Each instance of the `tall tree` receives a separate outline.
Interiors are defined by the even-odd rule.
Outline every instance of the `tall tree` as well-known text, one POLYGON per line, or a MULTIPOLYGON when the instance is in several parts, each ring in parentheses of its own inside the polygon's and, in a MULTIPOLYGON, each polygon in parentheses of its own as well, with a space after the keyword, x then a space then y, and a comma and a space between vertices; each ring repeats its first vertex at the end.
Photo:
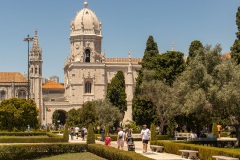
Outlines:
POLYGON ((97 120, 96 106, 91 102, 89 100, 87 103, 86 101, 83 105, 82 109, 80 111, 80 122, 84 127, 85 125, 85 127, 90 125, 91 123, 92 125, 96 124, 97 120))
POLYGON ((159 66, 157 70, 157 79, 160 80, 164 81, 167 84, 171 86, 176 78, 177 77, 185 70, 184 54, 180 52, 176 51, 169 51, 161 55, 159 55, 158 65, 156 66, 159 66))
POLYGON ((112 82, 108 85, 107 94, 107 98, 112 104, 113 105, 117 107, 123 115, 127 109, 127 105, 125 87, 125 79, 124 75, 122 71, 118 71, 116 75, 115 76, 111 81, 112 82))
POLYGON ((159 53, 158 49, 157 44, 152 36, 149 36, 148 41, 147 39, 146 47, 143 58, 141 63, 142 67, 138 72, 138 76, 136 80, 136 87, 134 92, 133 103, 133 120, 136 121, 137 125, 147 124, 149 126, 155 119, 156 121, 156 117, 154 113, 153 106, 152 102, 148 98, 141 96, 142 90, 140 87, 142 83, 143 79, 143 70, 145 69, 152 70, 152 69, 156 70, 157 67, 156 64, 158 58, 159 53))
POLYGON ((73 108, 74 109, 69 110, 67 113, 67 122, 70 127, 76 126, 80 126, 81 125, 80 120, 81 109, 77 109, 77 110, 73 108))
POLYGON ((213 76, 215 81, 215 85, 212 87, 210 96, 213 104, 213 113, 214 117, 220 117, 221 121, 219 122, 226 125, 231 125, 235 127, 236 129, 236 133, 238 141, 237 145, 239 146, 240 144, 240 108, 239 110, 240 104, 240 83, 239 85, 240 77, 240 66, 233 62, 229 60, 227 61, 223 61, 222 63, 215 67, 213 76))
POLYGON ((109 126, 113 126, 115 122, 120 122, 123 118, 123 116, 118 108, 112 105, 109 101, 105 100, 96 100, 98 101, 93 101, 93 103, 96 107, 95 106, 96 110, 98 119, 98 125, 101 126, 108 124, 109 126))
POLYGON ((26 130, 28 124, 32 128, 36 128, 39 126, 38 121, 38 117, 37 119, 38 114, 38 110, 34 101, 30 100, 13 98, 11 99, 5 100, 0 103, 0 129, 3 130, 13 131, 14 130, 19 130, 23 131, 26 130))
POLYGON ((203 47, 202 43, 198 40, 193 40, 195 41, 192 41, 189 47, 189 55, 187 59, 187 65, 191 59, 196 56, 198 50, 202 49, 203 47))
POLYGON ((203 47, 205 48, 199 50, 197 55, 192 58, 185 71, 178 77, 173 86, 177 88, 177 96, 179 100, 179 105, 182 105, 182 111, 186 116, 189 122, 193 122, 192 126, 196 126, 198 128, 191 128, 199 131, 201 128, 209 123, 209 121, 211 125, 211 117, 209 116, 212 112, 212 103, 210 99, 211 88, 214 83, 214 79, 212 77, 213 71, 216 66, 220 63, 220 55, 221 49, 220 45, 216 45, 212 50, 210 46, 203 47))
POLYGON ((142 86, 143 93, 142 95, 150 99, 154 106, 156 113, 155 113, 157 116, 160 123, 159 128, 159 133, 163 134, 163 132, 164 126, 176 116, 180 114, 179 109, 180 109, 178 104, 174 102, 179 102, 176 100, 175 92, 173 88, 163 82, 158 80, 155 80, 151 77, 155 75, 154 71, 144 70, 144 74, 142 86))
POLYGON ((231 48, 231 58, 235 60, 237 63, 238 64, 240 64, 240 7, 239 5, 238 10, 236 14, 236 23, 238 30, 238 32, 236 34, 237 38, 234 42, 233 46, 231 48))

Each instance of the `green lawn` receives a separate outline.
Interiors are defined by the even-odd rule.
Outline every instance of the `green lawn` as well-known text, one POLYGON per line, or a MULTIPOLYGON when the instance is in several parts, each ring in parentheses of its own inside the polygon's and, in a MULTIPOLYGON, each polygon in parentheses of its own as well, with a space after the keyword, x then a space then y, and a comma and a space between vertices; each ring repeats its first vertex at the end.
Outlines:
POLYGON ((83 153, 70 153, 56 156, 52 156, 52 157, 37 159, 40 160, 106 160, 106 159, 99 157, 91 153, 87 152, 83 153))

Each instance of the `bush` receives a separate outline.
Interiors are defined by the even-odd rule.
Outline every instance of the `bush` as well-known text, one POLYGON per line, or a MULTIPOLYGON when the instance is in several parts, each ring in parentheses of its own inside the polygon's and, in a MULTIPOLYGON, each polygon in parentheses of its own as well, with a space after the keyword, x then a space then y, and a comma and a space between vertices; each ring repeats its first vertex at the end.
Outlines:
POLYGON ((88 146, 88 150, 92 153, 97 155, 103 158, 105 158, 109 160, 152 160, 152 159, 139 154, 135 152, 129 152, 117 149, 112 147, 100 145, 101 144, 91 144, 89 145, 88 146))
POLYGON ((48 156, 57 155, 65 153, 76 153, 83 152, 87 150, 87 145, 85 144, 36 144, 28 145, 30 144, 26 145, 8 145, 0 146, 0 159, 15 159, 19 160, 34 159, 48 156))
POLYGON ((164 146, 164 151, 168 153, 176 154, 180 155, 182 154, 178 151, 181 150, 185 149, 188 150, 195 150, 199 151, 199 156, 198 158, 205 160, 213 160, 212 156, 215 155, 220 155, 233 157, 240 158, 240 155, 239 150, 232 150, 224 148, 220 148, 205 146, 196 145, 192 144, 178 143, 167 141, 151 141, 151 145, 157 145, 164 146))
POLYGON ((107 123, 105 126, 105 133, 104 137, 108 136, 106 135, 109 134, 109 125, 107 123))
POLYGON ((67 142, 69 141, 69 127, 67 123, 65 125, 63 137, 64 141, 67 142))
POLYGON ((0 136, 42 136, 46 135, 46 132, 0 132, 0 136))
POLYGON ((155 125, 152 123, 150 127, 151 135, 151 140, 157 140, 156 133, 155 125))
POLYGON ((39 133, 26 133, 13 133, 9 132, 11 133, 2 134, 2 137, 0 137, 0 143, 60 143, 65 142, 65 141, 61 135, 56 135, 52 133, 47 132, 39 133), (35 137, 32 137, 33 136, 35 137), (47 137, 44 137, 45 136, 47 137))
POLYGON ((215 136, 213 137, 218 137, 217 124, 215 123, 213 123, 212 128, 212 134, 215 136))
POLYGON ((156 135, 157 140, 168 140, 172 138, 174 138, 167 135, 156 135))
POLYGON ((88 131, 87 140, 87 144, 95 144, 95 138, 92 124, 89 124, 88 131))

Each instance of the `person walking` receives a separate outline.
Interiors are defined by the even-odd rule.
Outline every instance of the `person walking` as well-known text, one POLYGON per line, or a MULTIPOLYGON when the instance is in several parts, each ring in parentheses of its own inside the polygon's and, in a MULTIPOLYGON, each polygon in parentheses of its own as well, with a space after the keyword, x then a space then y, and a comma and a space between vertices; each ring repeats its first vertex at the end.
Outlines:
POLYGON ((85 140, 85 136, 87 133, 87 129, 83 126, 81 130, 81 134, 82 140, 83 142, 85 140))
POLYGON ((117 131, 118 130, 117 142, 118 144, 118 149, 120 149, 120 147, 122 151, 123 150, 125 137, 125 134, 122 130, 122 128, 118 127, 117 131))
POLYGON ((78 128, 76 125, 75 130, 76 139, 78 139, 79 130, 79 126, 78 128))
POLYGON ((219 123, 217 126, 217 128, 219 136, 220 139, 220 137, 222 127, 219 123))
POLYGON ((150 133, 151 133, 149 129, 148 130, 147 125, 143 125, 143 127, 141 131, 141 134, 143 146, 143 153, 146 153, 147 151, 148 142, 150 139, 150 133))
POLYGON ((74 128, 72 127, 71 126, 70 131, 71 140, 73 140, 74 134, 74 128))
POLYGON ((111 138, 108 132, 105 139, 105 146, 110 146, 111 144, 111 138))

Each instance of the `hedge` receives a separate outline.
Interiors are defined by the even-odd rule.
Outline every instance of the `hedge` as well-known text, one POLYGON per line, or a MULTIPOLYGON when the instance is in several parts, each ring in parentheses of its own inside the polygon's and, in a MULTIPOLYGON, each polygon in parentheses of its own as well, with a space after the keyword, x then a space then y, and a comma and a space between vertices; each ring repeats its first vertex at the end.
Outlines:
POLYGON ((52 133, 48 133, 44 132, 46 133, 38 135, 36 134, 31 135, 34 136, 49 136, 47 137, 37 137, 25 136, 21 136, 20 138, 20 135, 18 136, 13 137, 9 136, 3 137, 5 136, 1 137, 0 138, 0 143, 57 143, 68 142, 67 140, 63 138, 64 137, 60 135, 56 135, 52 133))
POLYGON ((0 132, 0 136, 41 136, 46 135, 46 132, 0 132))
POLYGON ((157 145, 164 146, 164 151, 168 153, 176 154, 180 155, 182 154, 178 151, 182 149, 191 150, 195 150, 199 151, 198 157, 202 160, 215 160, 211 157, 214 155, 220 155, 233 157, 240 158, 240 154, 239 150, 232 150, 224 148, 220 148, 205 146, 196 145, 192 144, 178 143, 167 141, 151 141, 151 145, 157 145))
POLYGON ((109 160, 151 160, 153 159, 144 156, 135 152, 125 151, 114 148, 115 147, 104 146, 100 144, 89 144, 88 147, 88 151, 103 158, 105 158, 109 160))
POLYGON ((5 159, 14 159, 23 160, 40 158, 50 156, 57 155, 65 153, 76 153, 83 152, 87 150, 87 145, 85 144, 71 144, 68 143, 64 144, 37 144, 17 145, 4 145, 0 146, 0 159, 4 160, 5 159))

